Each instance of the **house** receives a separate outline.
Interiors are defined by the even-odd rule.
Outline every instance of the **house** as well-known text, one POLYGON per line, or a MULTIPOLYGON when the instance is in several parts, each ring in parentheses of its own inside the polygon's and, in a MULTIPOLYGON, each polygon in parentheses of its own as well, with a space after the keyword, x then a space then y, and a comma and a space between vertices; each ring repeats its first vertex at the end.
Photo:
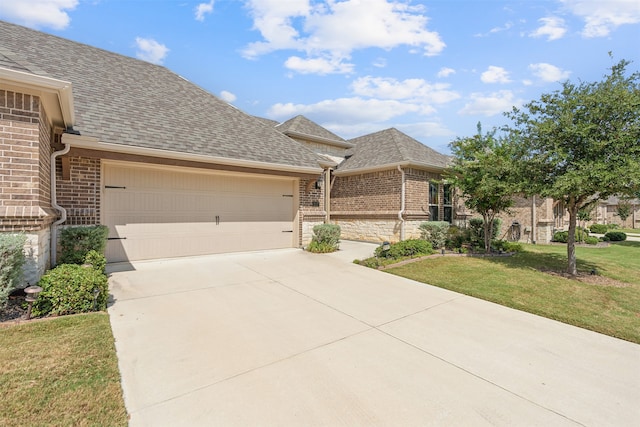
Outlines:
POLYGON ((62 226, 105 224, 110 230, 106 253, 109 262, 300 246, 306 218, 323 217, 324 213, 308 193, 324 170, 316 154, 264 122, 237 109, 163 67, 120 55, 0 21, 0 149, 2 156, 0 171, 0 232, 25 232, 28 236, 29 263, 25 279, 33 284, 56 259, 57 229, 62 226))
POLYGON ((618 214, 618 209, 622 199, 616 196, 612 196, 605 200, 601 200, 595 210, 595 217, 592 217, 592 220, 598 223, 605 224, 616 224, 624 228, 637 228, 640 224, 640 199, 629 199, 623 200, 630 205, 630 214, 624 221, 618 214))

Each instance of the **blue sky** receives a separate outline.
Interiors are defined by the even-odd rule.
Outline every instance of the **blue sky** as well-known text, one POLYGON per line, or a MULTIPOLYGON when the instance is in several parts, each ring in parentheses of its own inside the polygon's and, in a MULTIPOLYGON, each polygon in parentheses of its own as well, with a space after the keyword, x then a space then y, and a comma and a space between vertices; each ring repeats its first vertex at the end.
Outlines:
POLYGON ((449 142, 456 138, 474 135, 479 120, 485 129, 509 123, 501 113, 560 88, 560 81, 598 81, 620 58, 634 61, 629 70, 640 70, 640 0, 433 0, 215 0, 211 1, 163 0, 18 0, 0 2, 0 19, 165 66, 250 114, 282 121, 301 113, 346 139, 393 127, 446 154, 449 142))

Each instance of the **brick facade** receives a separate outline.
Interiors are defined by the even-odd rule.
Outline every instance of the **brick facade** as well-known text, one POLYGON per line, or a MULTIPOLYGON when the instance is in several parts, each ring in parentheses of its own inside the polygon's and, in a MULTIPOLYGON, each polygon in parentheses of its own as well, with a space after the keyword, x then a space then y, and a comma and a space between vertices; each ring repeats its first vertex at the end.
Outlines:
POLYGON ((313 235, 313 227, 319 224, 323 224, 325 219, 324 202, 324 182, 320 183, 319 188, 316 188, 316 177, 309 179, 300 179, 299 184, 299 219, 298 223, 299 229, 299 245, 302 246, 310 242, 313 235))
POLYGON ((67 220, 64 225, 95 225, 100 223, 100 204, 101 160, 96 158, 69 156, 64 160, 68 165, 68 172, 63 173, 62 158, 56 163, 57 196, 58 204, 64 207, 67 211, 67 220))
POLYGON ((356 215, 369 214, 378 215, 384 212, 398 212, 401 207, 401 191, 402 185, 400 172, 396 170, 389 170, 360 175, 342 176, 336 177, 331 192, 331 208, 332 216, 356 215))

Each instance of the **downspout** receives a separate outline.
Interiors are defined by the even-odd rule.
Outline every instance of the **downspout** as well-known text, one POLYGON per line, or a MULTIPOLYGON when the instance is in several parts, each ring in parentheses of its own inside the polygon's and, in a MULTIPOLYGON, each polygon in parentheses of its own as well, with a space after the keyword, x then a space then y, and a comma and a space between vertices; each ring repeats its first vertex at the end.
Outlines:
POLYGON ((331 224, 330 215, 330 206, 331 182, 331 170, 332 169, 328 168, 324 171, 325 175, 324 181, 325 199, 325 224, 331 224))
POLYGON ((51 204, 53 208, 60 212, 60 218, 51 225, 51 236, 50 240, 51 244, 50 255, 50 263, 53 268, 56 264, 57 258, 57 226, 65 222, 67 218, 67 212, 64 208, 57 204, 56 183, 56 158, 69 152, 71 147, 69 143, 64 143, 64 148, 51 154, 50 170, 51 178, 50 176, 51 196, 51 204))
POLYGON ((403 216, 405 209, 405 173, 403 169, 398 164, 397 168, 401 175, 401 208, 398 214, 398 219, 400 222, 400 241, 405 240, 405 221, 403 216))
POLYGON ((531 233, 531 238, 532 244, 536 244, 536 235, 537 231, 536 222, 536 196, 534 195, 532 196, 531 217, 532 224, 531 233))

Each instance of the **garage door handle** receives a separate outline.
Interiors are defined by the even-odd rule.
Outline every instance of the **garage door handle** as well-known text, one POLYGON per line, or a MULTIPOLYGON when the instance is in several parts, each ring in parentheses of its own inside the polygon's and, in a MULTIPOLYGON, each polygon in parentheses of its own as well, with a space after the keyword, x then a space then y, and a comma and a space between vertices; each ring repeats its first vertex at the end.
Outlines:
POLYGON ((124 237, 108 237, 107 240, 125 240, 128 238, 124 237))
POLYGON ((219 225, 220 223, 220 216, 216 215, 215 219, 216 223, 216 225, 219 225))
POLYGON ((293 230, 284 230, 281 232, 286 233, 293 233, 293 230))

